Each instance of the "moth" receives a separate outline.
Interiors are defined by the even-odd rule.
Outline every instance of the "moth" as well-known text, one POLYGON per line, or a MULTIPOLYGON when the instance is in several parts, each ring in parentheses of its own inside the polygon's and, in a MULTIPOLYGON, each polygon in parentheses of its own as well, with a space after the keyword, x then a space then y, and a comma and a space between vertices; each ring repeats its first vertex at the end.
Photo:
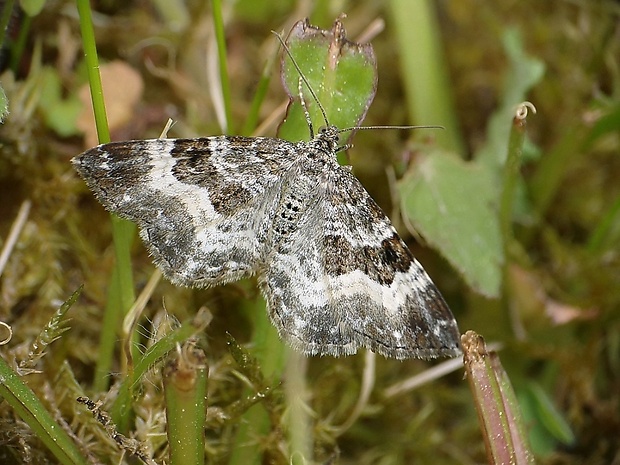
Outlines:
POLYGON ((175 284, 194 287, 211 287, 256 275, 271 320, 281 337, 297 350, 309 355, 351 355, 364 347, 388 357, 400 359, 455 356, 460 353, 458 325, 441 294, 395 230, 393 225, 348 167, 338 165, 339 129, 331 125, 317 98, 295 62, 301 76, 322 111, 326 126, 315 135, 306 110, 312 137, 308 141, 294 142, 268 137, 217 136, 189 139, 161 139, 114 142, 95 147, 72 159, 73 166, 106 209, 137 224, 145 246, 164 275, 175 284))

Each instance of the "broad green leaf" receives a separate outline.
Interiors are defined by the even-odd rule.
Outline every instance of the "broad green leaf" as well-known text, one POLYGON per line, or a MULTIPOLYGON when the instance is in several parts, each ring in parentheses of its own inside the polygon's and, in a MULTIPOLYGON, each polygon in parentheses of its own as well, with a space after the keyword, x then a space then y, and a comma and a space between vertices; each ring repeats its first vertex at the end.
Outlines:
MULTIPOLYGON (((371 44, 358 44, 348 41, 343 27, 338 19, 330 32, 310 25, 307 20, 296 23, 289 35, 286 42, 291 54, 325 110, 329 124, 342 128, 357 126, 361 123, 375 95, 377 79, 376 64, 373 50, 371 44)), ((299 87, 300 75, 285 51, 282 60, 282 78, 285 88, 291 99, 286 119, 279 129, 279 137, 290 141, 309 140, 309 131, 304 112, 299 100, 299 87)), ((317 104, 307 86, 303 85, 301 93, 311 116, 315 132, 326 123, 317 104)))
POLYGON ((425 240, 441 252, 444 257, 461 273, 464 279, 473 289, 486 296, 498 296, 500 289, 503 254, 498 217, 493 207, 496 193, 490 173, 481 167, 464 161, 450 153, 435 151, 421 157, 421 161, 412 168, 399 184, 403 214, 425 240))
POLYGON ((527 92, 542 76, 544 69, 542 62, 525 55, 519 34, 512 30, 504 36, 504 44, 510 63, 501 107, 491 119, 488 127, 486 143, 476 155, 474 162, 465 162, 446 153, 435 153, 424 158, 416 170, 404 179, 401 184, 403 212, 412 225, 461 272, 465 281, 477 291, 490 297, 498 297, 501 284, 502 264, 504 260, 498 214, 495 208, 499 199, 501 172, 507 157, 511 129, 516 105, 524 100, 527 92))

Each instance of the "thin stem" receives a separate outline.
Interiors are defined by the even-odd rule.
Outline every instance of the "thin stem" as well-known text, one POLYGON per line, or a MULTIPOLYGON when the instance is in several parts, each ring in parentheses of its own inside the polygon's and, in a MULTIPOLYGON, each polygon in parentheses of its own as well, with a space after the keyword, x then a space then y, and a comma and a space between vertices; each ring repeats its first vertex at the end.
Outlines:
POLYGON ((215 33, 217 43, 218 57, 220 73, 221 88, 223 100, 227 128, 226 131, 230 133, 232 126, 231 96, 229 76, 227 68, 227 55, 222 10, 221 0, 212 0, 212 9, 215 33))

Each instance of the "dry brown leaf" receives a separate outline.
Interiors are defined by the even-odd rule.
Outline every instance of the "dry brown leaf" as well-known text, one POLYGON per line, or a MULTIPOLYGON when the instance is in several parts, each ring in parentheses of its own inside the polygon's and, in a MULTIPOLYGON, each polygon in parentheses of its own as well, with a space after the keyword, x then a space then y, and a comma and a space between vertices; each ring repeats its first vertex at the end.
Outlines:
POLYGON ((551 298, 546 292, 543 285, 543 281, 534 273, 517 265, 511 265, 509 272, 510 284, 513 296, 512 297, 515 303, 519 313, 531 325, 540 320, 540 316, 543 314, 550 319, 553 325, 562 325, 570 322, 576 319, 591 319, 597 316, 598 312, 594 309, 586 309, 559 302, 551 298))
POLYGON ((574 320, 589 320, 593 319, 598 315, 598 311, 592 308, 588 309, 585 309, 565 304, 551 299, 547 299, 545 308, 545 312, 555 325, 562 325, 570 322, 574 320))
MULTIPOLYGON (((100 71, 109 128, 111 132, 127 124, 132 118, 136 104, 141 100, 144 84, 140 74, 123 61, 117 60, 101 66, 100 71)), ((97 145, 98 141, 93 114, 89 85, 84 85, 79 92, 79 97, 83 104, 83 108, 77 123, 78 128, 84 132, 85 147, 91 147, 97 145)))

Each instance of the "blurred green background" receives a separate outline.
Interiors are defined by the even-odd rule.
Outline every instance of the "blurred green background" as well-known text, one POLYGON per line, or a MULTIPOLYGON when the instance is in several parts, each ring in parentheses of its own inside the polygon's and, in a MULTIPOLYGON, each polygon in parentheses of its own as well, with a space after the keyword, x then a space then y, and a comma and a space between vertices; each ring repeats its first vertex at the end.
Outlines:
MULTIPOLYGON (((620 464, 620 255, 620 3, 611 1, 499 2, 459 1, 224 1, 221 7, 227 69, 223 81, 210 1, 92 1, 91 5, 112 140, 157 138, 169 116, 176 121, 169 137, 193 137, 224 134, 275 136, 287 98, 281 84, 274 31, 286 33, 295 22, 308 16, 313 24, 328 29, 342 12, 349 39, 371 41, 377 58, 378 88, 363 125, 442 124, 439 131, 360 131, 347 155, 356 175, 389 216, 448 301, 463 333, 470 328, 502 347, 499 355, 519 398, 538 464, 620 464), (504 170, 515 105, 528 99, 538 110, 529 116, 509 211, 501 213, 501 194, 506 181, 504 170)), ((19 360, 58 307, 83 282, 82 297, 69 313, 71 330, 49 346, 36 374, 28 376, 33 390, 57 408, 96 457, 116 463, 119 452, 112 443, 85 437, 66 380, 59 381, 60 368, 67 361, 81 390, 99 399, 105 395, 113 378, 95 382, 103 311, 114 258, 109 217, 70 167, 69 159, 97 143, 88 94, 78 15, 74 2, 22 2, 23 12, 3 15, 7 29, 2 49, 0 82, 10 109, 0 129, 0 237, 4 244, 23 200, 32 201, 30 213, 0 278, 0 319, 13 327, 13 341, 0 349, 5 359, 19 360)), ((297 441, 315 462, 351 464, 484 463, 486 455, 470 393, 460 370, 421 387, 390 397, 387 388, 430 367, 428 362, 377 359, 373 390, 358 419, 344 431, 339 431, 358 399, 365 357, 301 359, 268 335, 263 302, 254 282, 234 283, 208 290, 180 289, 162 280, 151 297, 141 323, 142 344, 150 343, 155 322, 167 313, 183 321, 205 305, 215 317, 203 336, 210 370, 207 421, 207 463, 287 463, 297 441), (305 423, 295 430, 295 411, 287 402, 287 370, 302 365, 305 423), (228 331, 257 363, 240 364, 226 344, 228 331)), ((46 451, 3 402, 0 406, 0 455, 9 461, 30 451, 33 463, 43 463, 46 451)), ((137 400, 134 434, 142 440, 166 431, 155 381, 137 400)), ((138 239, 131 250, 136 294, 143 288, 154 268, 138 239)), ((114 351, 111 372, 123 371, 119 346, 114 351)), ((157 443, 154 456, 161 460, 166 446, 157 443)))

